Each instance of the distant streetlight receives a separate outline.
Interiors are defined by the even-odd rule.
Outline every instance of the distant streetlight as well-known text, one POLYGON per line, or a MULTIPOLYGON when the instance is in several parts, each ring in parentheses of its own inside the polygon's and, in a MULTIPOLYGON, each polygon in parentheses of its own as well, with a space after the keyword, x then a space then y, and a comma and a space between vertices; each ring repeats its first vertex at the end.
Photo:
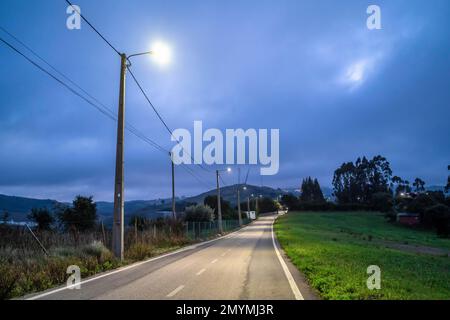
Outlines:
MULTIPOLYGON (((241 210, 240 193, 240 187, 241 189, 240 180, 240 168, 238 168, 238 178, 237 195, 238 211, 238 215, 239 225, 242 226, 242 219, 241 210)), ((246 186, 243 186, 243 190, 245 190, 247 189, 246 186)))

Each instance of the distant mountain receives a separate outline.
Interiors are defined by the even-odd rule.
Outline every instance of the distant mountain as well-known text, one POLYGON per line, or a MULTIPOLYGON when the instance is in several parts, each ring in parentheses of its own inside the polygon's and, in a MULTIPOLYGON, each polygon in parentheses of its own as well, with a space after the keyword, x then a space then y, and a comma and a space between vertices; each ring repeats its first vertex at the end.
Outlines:
MULTIPOLYGON (((5 211, 9 213, 9 219, 19 222, 28 221, 27 216, 30 212, 32 208, 46 208, 51 211, 58 205, 71 205, 67 203, 64 203, 49 199, 36 199, 23 197, 11 196, 0 194, 0 216, 5 211)), ((151 217, 156 217, 164 215, 164 213, 158 213, 164 205, 169 202, 168 200, 160 199, 158 200, 148 200, 126 201, 125 204, 125 213, 126 217, 130 217, 134 215, 139 215, 151 217)), ((99 220, 103 220, 107 225, 112 223, 113 210, 114 204, 111 202, 106 202, 100 201, 96 203, 99 220)))
MULTIPOLYGON (((0 215, 6 210, 9 214, 10 219, 18 222, 27 221, 27 216, 32 208, 46 208, 51 210, 57 205, 70 205, 68 204, 49 199, 36 199, 23 197, 11 196, 0 194, 0 215)), ((150 218, 156 218, 170 214, 171 208, 171 199, 160 199, 156 200, 137 200, 125 202, 125 215, 127 219, 134 215, 144 216, 150 218)), ((261 195, 265 197, 275 198, 280 195, 291 193, 298 196, 300 192, 299 188, 290 188, 276 189, 269 187, 263 187, 250 185, 246 185, 247 190, 242 190, 241 195, 241 201, 244 202, 249 195, 261 195)), ((97 203, 97 212, 100 220, 103 220, 105 224, 111 224, 113 213, 113 202, 98 201, 97 203)), ((216 196, 216 190, 214 189, 207 192, 191 197, 181 199, 177 199, 177 211, 182 210, 186 204, 193 203, 203 203, 204 198, 209 195, 216 196)), ((237 185, 221 187, 221 197, 233 205, 237 205, 237 185)), ((328 187, 322 187, 322 191, 325 197, 332 198, 332 189, 328 187)), ((428 186, 427 191, 444 191, 444 186, 428 186)))
POLYGON ((9 214, 10 219, 17 221, 23 221, 27 220, 27 216, 32 208, 46 208, 52 210, 53 208, 58 202, 54 200, 46 199, 36 199, 21 197, 13 196, 9 196, 0 194, 0 214, 3 214, 6 210, 9 214))
MULTIPOLYGON (((262 187, 250 185, 246 185, 247 190, 243 190, 240 194, 242 203, 249 196, 254 195, 256 196, 261 195, 264 197, 276 198, 278 195, 282 195, 288 193, 280 189, 275 189, 268 187, 262 187)), ((220 187, 221 197, 225 200, 231 202, 231 204, 236 205, 237 203, 237 185, 231 185, 231 186, 220 187)), ((205 197, 212 195, 216 197, 217 193, 216 189, 214 189, 196 196, 184 199, 185 202, 198 203, 203 203, 205 197)))

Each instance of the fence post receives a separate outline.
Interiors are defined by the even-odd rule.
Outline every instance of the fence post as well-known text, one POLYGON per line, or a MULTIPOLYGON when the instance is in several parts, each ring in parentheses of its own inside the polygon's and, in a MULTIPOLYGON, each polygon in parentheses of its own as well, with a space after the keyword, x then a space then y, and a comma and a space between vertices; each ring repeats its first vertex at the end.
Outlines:
POLYGON ((106 246, 107 246, 106 241, 106 236, 104 226, 103 220, 101 220, 101 225, 103 240, 103 245, 106 246))
POLYGON ((135 218, 134 228, 135 234, 135 242, 137 245, 138 240, 137 227, 137 218, 135 218))

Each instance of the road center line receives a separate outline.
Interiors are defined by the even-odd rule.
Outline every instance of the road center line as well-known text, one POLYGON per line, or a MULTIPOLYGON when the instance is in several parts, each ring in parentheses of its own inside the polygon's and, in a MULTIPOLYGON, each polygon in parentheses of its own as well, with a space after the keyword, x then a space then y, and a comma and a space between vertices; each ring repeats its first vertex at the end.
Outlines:
POLYGON ((280 253, 275 242, 274 232, 273 227, 276 218, 275 218, 272 223, 271 232, 273 245, 277 256, 288 281, 296 300, 304 300, 304 298, 301 293, 287 266, 280 253))
POLYGON ((218 260, 219 259, 215 259, 210 263, 212 264, 216 263, 218 260))
POLYGON ((181 285, 167 295, 167 297, 172 297, 174 296, 186 286, 183 285, 181 285))
POLYGON ((202 273, 206 271, 206 269, 204 268, 202 269, 198 272, 195 274, 198 276, 202 274, 202 273))

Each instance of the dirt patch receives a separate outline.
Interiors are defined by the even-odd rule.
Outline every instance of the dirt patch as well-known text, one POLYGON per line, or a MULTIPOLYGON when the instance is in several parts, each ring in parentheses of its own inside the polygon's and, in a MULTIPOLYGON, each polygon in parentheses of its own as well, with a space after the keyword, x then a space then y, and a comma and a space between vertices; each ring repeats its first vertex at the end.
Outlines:
POLYGON ((388 248, 394 249, 406 252, 417 253, 422 254, 426 254, 438 256, 445 256, 450 257, 450 251, 444 249, 432 247, 417 245, 403 244, 395 242, 385 241, 376 241, 376 243, 378 243, 388 248))

